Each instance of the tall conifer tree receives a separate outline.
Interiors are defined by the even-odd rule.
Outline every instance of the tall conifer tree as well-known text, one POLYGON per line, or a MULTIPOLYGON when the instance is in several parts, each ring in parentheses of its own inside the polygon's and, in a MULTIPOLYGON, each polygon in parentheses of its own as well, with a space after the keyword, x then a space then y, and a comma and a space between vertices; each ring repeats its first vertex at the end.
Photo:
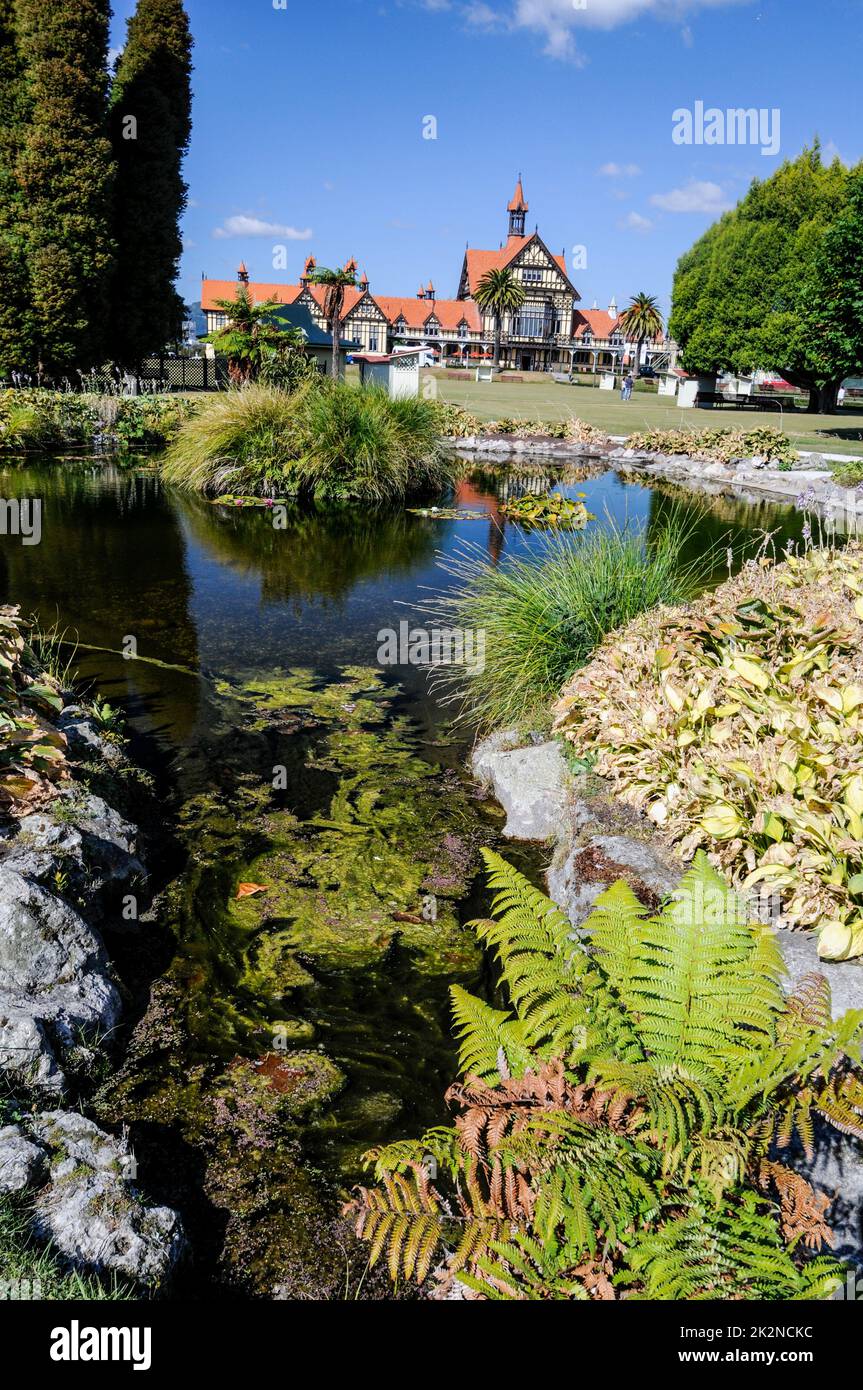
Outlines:
POLYGON ((21 221, 30 273, 34 361, 39 373, 60 374, 97 363, 105 358, 109 297, 113 260, 112 219, 113 162, 107 134, 107 60, 110 0, 17 0, 19 53, 25 69, 26 121, 18 170, 22 196, 21 221))
POLYGON ((191 33, 182 0, 139 0, 135 15, 129 21, 126 45, 118 63, 110 100, 110 132, 117 168, 116 213, 118 260, 115 279, 112 345, 115 360, 132 367, 177 335, 182 321, 183 304, 174 287, 182 248, 180 222, 187 203, 187 188, 182 175, 182 162, 191 135, 191 33))
POLYGON ((31 354, 29 311, 29 279, 26 260, 24 230, 22 224, 22 202, 18 171, 23 133, 23 68, 17 46, 15 27, 15 0, 0 0, 0 374, 8 374, 12 369, 30 366, 31 354))

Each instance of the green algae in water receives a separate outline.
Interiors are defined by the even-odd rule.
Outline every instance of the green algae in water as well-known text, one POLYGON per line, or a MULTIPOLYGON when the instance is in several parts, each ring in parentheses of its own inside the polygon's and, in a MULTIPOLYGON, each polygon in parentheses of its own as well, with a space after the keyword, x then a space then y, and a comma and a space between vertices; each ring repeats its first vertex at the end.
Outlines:
POLYGON ((244 687, 257 709, 273 713, 303 707, 316 718, 339 719, 309 754, 307 766, 334 774, 338 780, 327 811, 300 822, 291 811, 274 811, 261 827, 269 843, 242 871, 243 879, 267 886, 265 892, 230 902, 229 917, 238 930, 252 937, 243 983, 261 992, 268 971, 275 989, 294 968, 295 953, 331 968, 374 964, 397 942, 412 952, 418 971, 453 976, 476 970, 479 956, 475 938, 459 924, 458 903, 470 884, 477 816, 462 782, 419 757, 412 723, 392 714, 393 695, 377 673, 348 667, 342 681, 319 688, 305 672, 293 672, 283 685, 270 681, 265 691, 252 682, 244 687))

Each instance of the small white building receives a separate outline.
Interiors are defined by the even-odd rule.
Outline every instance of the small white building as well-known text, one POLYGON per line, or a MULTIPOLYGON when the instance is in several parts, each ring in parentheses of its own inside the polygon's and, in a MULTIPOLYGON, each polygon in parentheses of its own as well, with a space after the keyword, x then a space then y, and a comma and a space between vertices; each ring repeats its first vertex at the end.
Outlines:
POLYGON ((420 361, 422 348, 398 350, 390 354, 354 353, 351 359, 359 365, 361 385, 378 385, 384 387, 392 399, 410 398, 419 396, 420 378, 420 361))

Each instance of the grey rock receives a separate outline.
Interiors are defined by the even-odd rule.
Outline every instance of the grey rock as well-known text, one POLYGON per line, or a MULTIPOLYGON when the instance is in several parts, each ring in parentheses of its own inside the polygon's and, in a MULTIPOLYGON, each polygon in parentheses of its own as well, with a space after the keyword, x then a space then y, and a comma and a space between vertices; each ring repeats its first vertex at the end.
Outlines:
POLYGON ((65 1078, 57 1062, 51 1042, 43 1024, 26 1011, 5 1007, 0 995, 0 1071, 8 1081, 29 1090, 54 1096, 61 1094, 65 1085, 65 1078))
POLYGON ((89 717, 81 706, 73 704, 65 707, 56 720, 56 726, 67 738, 71 755, 76 758, 89 759, 95 755, 111 766, 119 766, 124 760, 122 750, 114 743, 103 736, 94 721, 89 717))
POLYGON ((817 933, 808 931, 796 931, 782 930, 777 933, 777 939, 789 973, 789 988, 793 988, 796 983, 805 976, 814 972, 825 976, 831 988, 833 1015, 837 1019, 850 1009, 863 1009, 863 963, 857 960, 841 962, 830 962, 819 959, 817 952, 817 933))
POLYGON ((679 881, 680 871, 662 859, 648 842, 621 835, 598 835, 585 844, 564 840, 560 843, 547 876, 549 895, 567 915, 574 926, 580 926, 589 915, 597 898, 615 881, 624 878, 642 899, 653 900, 657 903, 671 894, 679 881))
POLYGON ((0 1193, 7 1194, 20 1192, 43 1177, 45 1164, 45 1152, 43 1148, 27 1139, 16 1124, 0 1128, 0 1193))
POLYGON ((58 1251, 74 1268, 116 1275, 152 1289, 163 1286, 186 1246, 181 1219, 176 1211, 167 1207, 148 1206, 126 1176, 129 1171, 129 1154, 125 1145, 79 1114, 57 1111, 36 1116, 28 1123, 31 1136, 49 1152, 50 1184, 37 1196, 33 1208, 33 1230, 42 1239, 50 1239, 58 1251))
POLYGON ((120 997, 110 978, 107 959, 100 937, 67 903, 5 866, 0 866, 0 1014, 25 1013, 46 1025, 64 1044, 72 1044, 79 1029, 111 1030, 120 1017, 120 997))
POLYGON ((558 742, 549 741, 523 748, 506 748, 507 740, 516 737, 510 732, 496 735, 477 746, 472 761, 474 776, 491 790, 508 815, 503 834, 511 838, 543 841, 557 836, 565 819, 571 796, 571 779, 558 742))

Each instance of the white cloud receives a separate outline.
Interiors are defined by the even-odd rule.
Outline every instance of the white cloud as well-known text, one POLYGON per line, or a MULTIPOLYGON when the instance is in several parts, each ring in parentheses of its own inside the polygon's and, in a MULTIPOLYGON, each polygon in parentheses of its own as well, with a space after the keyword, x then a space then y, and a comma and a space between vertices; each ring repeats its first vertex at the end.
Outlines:
POLYGON ((528 29, 544 37, 546 54, 559 59, 580 62, 581 58, 575 40, 575 31, 580 28, 610 30, 642 17, 653 17, 683 24, 687 18, 701 10, 751 2, 748 0, 584 0, 577 5, 571 0, 508 0, 498 0, 494 8, 485 0, 474 0, 468 7, 467 16, 471 23, 487 28, 502 26, 513 30, 528 29))
POLYGON ((633 177, 638 175, 642 172, 639 166, 632 163, 621 165, 614 162, 608 162, 600 167, 599 174, 606 177, 612 177, 616 178, 625 177, 633 177))
POLYGON ((674 213, 699 213, 718 214, 731 206, 719 184, 708 181, 690 181, 686 186, 672 190, 667 193, 658 193, 651 196, 650 201, 652 205, 664 211, 674 213))
POLYGON ((649 231, 654 225, 653 221, 634 211, 630 211, 626 218, 619 225, 623 227, 642 232, 649 231))
POLYGON ((309 228, 300 230, 287 225, 265 221, 253 216, 243 214, 228 217, 222 226, 215 228, 212 235, 216 239, 230 239, 240 237, 271 237, 289 240, 306 241, 312 239, 313 231, 309 228))

